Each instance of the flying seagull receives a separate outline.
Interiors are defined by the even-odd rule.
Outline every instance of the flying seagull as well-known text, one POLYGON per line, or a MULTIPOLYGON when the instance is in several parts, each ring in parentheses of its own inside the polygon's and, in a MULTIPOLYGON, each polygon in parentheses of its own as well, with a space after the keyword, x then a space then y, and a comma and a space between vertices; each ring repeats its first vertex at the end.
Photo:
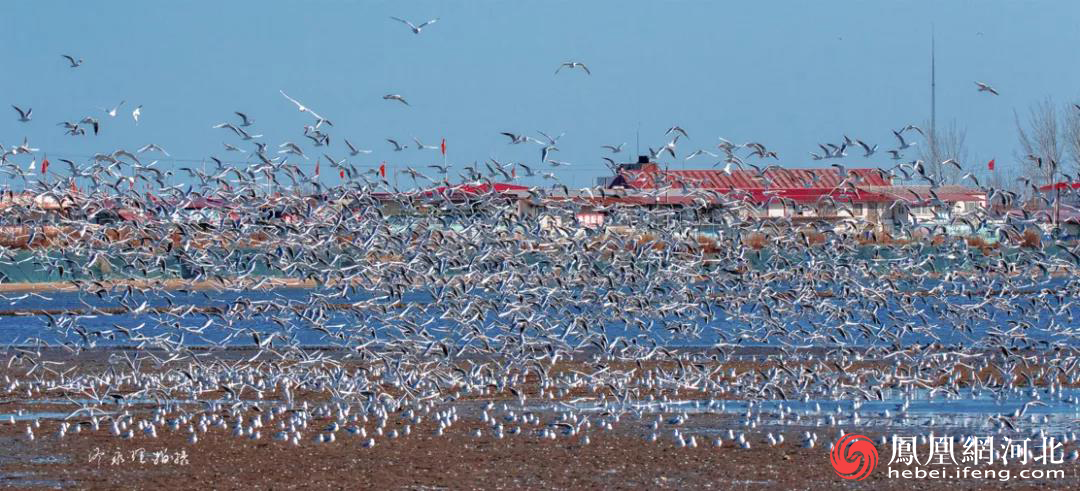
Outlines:
POLYGON ((391 16, 390 18, 405 24, 411 29, 414 34, 420 34, 423 28, 440 20, 437 18, 430 20, 419 25, 420 26, 415 25, 409 21, 396 17, 391 16))
POLYGON ((399 144, 396 140, 388 138, 385 140, 394 146, 394 151, 401 151, 406 148, 407 148, 407 145, 403 146, 399 144))
POLYGON ((246 114, 238 111, 233 112, 242 119, 241 127, 245 127, 250 126, 254 123, 254 120, 250 119, 246 114))
POLYGON ((580 68, 584 70, 587 74, 591 75, 591 72, 585 64, 583 63, 572 61, 568 61, 561 64, 556 70, 555 74, 559 73, 563 67, 567 67, 570 69, 580 68))
POLYGON ((905 140, 900 132, 893 131, 894 136, 899 140, 899 146, 897 150, 903 150, 914 146, 917 142, 909 142, 905 140))
POLYGON ((416 144, 415 148, 418 150, 439 150, 441 146, 435 145, 425 145, 420 142, 417 137, 413 137, 414 141, 416 144))
POLYGON ((28 122, 31 120, 32 112, 32 108, 25 111, 20 108, 16 106, 12 105, 13 108, 18 112, 19 116, 19 122, 28 122))
POLYGON ((978 87, 978 91, 981 92, 985 91, 990 93, 994 95, 999 95, 999 93, 993 88, 987 84, 982 82, 974 82, 978 87))
POLYGON ((682 134, 682 136, 689 138, 688 134, 687 133, 684 129, 677 125, 673 125, 672 127, 668 129, 665 133, 665 135, 668 135, 674 132, 677 132, 682 134))
POLYGON ((132 115, 132 116, 137 126, 139 122, 139 118, 141 117, 141 111, 142 105, 139 105, 133 110, 132 115))
POLYGON ((83 62, 83 60, 81 59, 76 60, 73 56, 64 54, 66 55, 62 55, 62 57, 67 59, 69 61, 71 69, 72 68, 76 68, 80 66, 83 62))
POLYGON ((864 149, 864 157, 869 157, 873 155, 876 151, 878 147, 876 144, 871 146, 860 140, 856 140, 857 144, 864 149))
POLYGON ((98 120, 94 118, 88 116, 79 121, 83 124, 88 124, 92 125, 94 134, 97 135, 99 131, 99 126, 100 124, 98 120))
POLYGON ((508 132, 499 133, 511 139, 510 144, 519 144, 531 142, 542 144, 544 143, 538 140, 523 134, 516 134, 508 132))
POLYGON ((287 95, 284 91, 279 89, 279 91, 284 97, 297 106, 299 112, 307 112, 314 116, 317 121, 316 128, 318 128, 324 122, 330 123, 329 121, 319 115, 309 108, 303 105, 303 104, 287 95))
POLYGON ((361 153, 368 154, 372 153, 372 150, 358 149, 346 139, 344 141, 349 150, 350 156, 355 156, 361 153))
POLYGON ((116 116, 119 109, 126 101, 122 100, 120 103, 111 109, 110 109, 101 108, 101 110, 111 117, 115 117, 116 116))
POLYGON ((411 106, 404 98, 404 97, 398 94, 388 94, 382 97, 385 100, 396 100, 406 105, 407 106, 411 106))
POLYGON ((137 153, 143 153, 149 151, 155 151, 159 152, 163 154, 167 157, 171 155, 158 145, 154 144, 155 143, 151 143, 144 146, 137 150, 137 153))
POLYGON ((625 144, 625 142, 618 145, 602 145, 601 148, 603 148, 607 149, 611 151, 611 153, 619 153, 623 150, 622 149, 625 144))

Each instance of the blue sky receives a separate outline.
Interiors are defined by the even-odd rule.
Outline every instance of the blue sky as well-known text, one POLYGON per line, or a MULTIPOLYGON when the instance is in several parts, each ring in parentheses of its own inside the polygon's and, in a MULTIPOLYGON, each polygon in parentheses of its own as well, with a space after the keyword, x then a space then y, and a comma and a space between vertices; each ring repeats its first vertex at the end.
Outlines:
MULTIPOLYGON (((760 141, 779 153, 781 165, 808 166, 819 142, 838 142, 844 133, 891 149, 896 143, 889 130, 929 119, 929 41, 932 22, 937 36, 939 125, 954 119, 967 130, 973 168, 992 158, 1007 166, 1017 146, 1012 114, 1048 96, 1061 103, 1080 100, 1080 65, 1073 54, 1080 43, 1080 2, 988 1, 815 1, 692 2, 688 1, 527 2, 457 1, 365 2, 323 0, 302 2, 73 2, 26 1, 5 3, 0 49, 5 68, 0 87, 4 103, 34 108, 34 121, 20 124, 11 108, 0 109, 0 144, 30 143, 53 156, 83 156, 156 142, 178 159, 249 158, 223 149, 223 141, 251 148, 212 124, 234 120, 233 110, 248 112, 256 121, 255 132, 274 147, 286 140, 304 144, 314 163, 323 150, 308 146, 301 127, 311 121, 277 93, 281 88, 333 122, 331 156, 345 158, 344 138, 375 153, 349 160, 361 165, 421 166, 441 160, 436 152, 392 152, 385 138, 434 144, 446 137, 450 161, 458 165, 491 158, 538 164, 538 145, 508 145, 500 131, 565 133, 556 158, 575 165, 555 170, 568 185, 583 186, 604 174, 601 144, 628 142, 624 158, 632 158, 639 126, 642 147, 663 145, 665 128, 678 123, 692 138, 679 141, 680 157, 699 148, 715 150, 718 135, 736 142, 760 141), (67 137, 56 123, 89 115, 104 119, 101 136, 67 137), (440 18, 416 36, 389 15, 420 21, 440 18), (567 59, 586 62, 594 75, 574 71, 552 74, 567 59), (997 97, 975 91, 974 80, 988 82, 1002 93, 997 97), (115 120, 99 110, 127 100, 115 120), (68 52, 86 61, 73 70, 60 55, 68 52), (381 99, 390 92, 404 95, 412 107, 381 99), (136 127, 129 113, 138 104, 144 105, 142 122, 136 127)), ((884 153, 866 160, 851 151, 847 166, 891 165, 884 153)), ((673 167, 709 168, 711 159, 680 160, 673 167)), ((191 163, 162 161, 159 165, 180 167, 191 163)))

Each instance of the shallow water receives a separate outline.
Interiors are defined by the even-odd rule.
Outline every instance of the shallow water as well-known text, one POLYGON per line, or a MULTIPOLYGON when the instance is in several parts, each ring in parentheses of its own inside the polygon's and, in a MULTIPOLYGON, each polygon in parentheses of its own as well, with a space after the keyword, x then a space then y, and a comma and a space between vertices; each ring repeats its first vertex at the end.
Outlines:
POLYGON ((850 427, 897 430, 907 430, 930 427, 943 431, 965 428, 985 428, 990 417, 1010 416, 1030 401, 1039 401, 1047 405, 1030 405, 1021 418, 1010 418, 1017 430, 1042 429, 1051 432, 1075 431, 1080 429, 1080 389, 1062 389, 1058 395, 1052 395, 1044 390, 1036 392, 1037 398, 1026 395, 1012 395, 1000 398, 985 390, 978 394, 963 388, 957 397, 927 399, 928 391, 922 390, 910 397, 901 397, 894 391, 887 391, 885 399, 864 401, 811 399, 803 401, 766 400, 758 401, 732 400, 637 401, 621 403, 585 401, 574 403, 547 403, 527 405, 523 410, 537 412, 559 412, 571 409, 588 413, 615 412, 621 411, 660 415, 671 414, 739 416, 728 424, 712 428, 717 430, 743 426, 747 414, 760 427, 850 427), (788 415, 783 418, 778 417, 782 409, 788 415), (853 416, 857 413, 859 417, 857 423, 853 416))

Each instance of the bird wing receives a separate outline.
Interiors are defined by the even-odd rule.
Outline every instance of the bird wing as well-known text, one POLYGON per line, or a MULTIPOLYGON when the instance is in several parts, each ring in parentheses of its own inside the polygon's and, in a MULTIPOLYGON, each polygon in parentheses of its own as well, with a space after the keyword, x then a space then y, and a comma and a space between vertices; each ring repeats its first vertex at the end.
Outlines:
POLYGON ((287 99, 297 106, 300 111, 305 111, 306 109, 300 102, 294 99, 287 95, 284 91, 279 89, 279 92, 287 99))
POLYGON ((434 23, 438 21, 440 19, 436 18, 431 20, 430 20, 421 24, 422 25, 417 26, 417 29, 421 29, 426 26, 434 23))
POLYGON ((580 65, 584 70, 587 74, 591 75, 591 72, 585 64, 580 64, 580 65))
POLYGON ((413 29, 417 29, 417 26, 416 26, 409 21, 397 17, 391 16, 390 18, 397 21, 401 22, 407 25, 411 28, 413 29))

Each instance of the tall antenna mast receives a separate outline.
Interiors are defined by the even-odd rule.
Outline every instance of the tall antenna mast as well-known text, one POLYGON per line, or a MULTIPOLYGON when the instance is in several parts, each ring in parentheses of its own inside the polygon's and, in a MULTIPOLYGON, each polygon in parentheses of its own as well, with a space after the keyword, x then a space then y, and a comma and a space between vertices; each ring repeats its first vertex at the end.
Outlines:
POLYGON ((932 24, 931 39, 931 106, 930 135, 929 140, 930 150, 929 154, 933 161, 932 163, 937 178, 941 178, 940 174, 942 171, 940 159, 938 157, 938 149, 936 143, 936 57, 935 34, 934 24, 932 24))
POLYGON ((635 153, 634 159, 636 160, 640 154, 640 121, 639 119, 636 132, 635 153))

